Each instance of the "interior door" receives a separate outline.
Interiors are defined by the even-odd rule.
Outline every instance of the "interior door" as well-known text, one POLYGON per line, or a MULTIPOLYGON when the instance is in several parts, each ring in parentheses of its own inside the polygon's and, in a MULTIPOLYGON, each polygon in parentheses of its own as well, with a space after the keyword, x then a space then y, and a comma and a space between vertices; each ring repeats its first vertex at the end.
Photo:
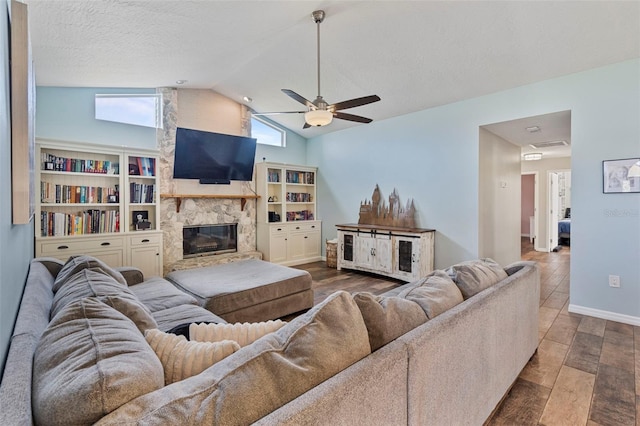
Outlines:
POLYGON ((557 173, 549 172, 549 206, 550 206, 548 219, 549 227, 549 235, 550 239, 549 248, 549 252, 553 251, 558 245, 558 218, 559 200, 558 177, 557 173))

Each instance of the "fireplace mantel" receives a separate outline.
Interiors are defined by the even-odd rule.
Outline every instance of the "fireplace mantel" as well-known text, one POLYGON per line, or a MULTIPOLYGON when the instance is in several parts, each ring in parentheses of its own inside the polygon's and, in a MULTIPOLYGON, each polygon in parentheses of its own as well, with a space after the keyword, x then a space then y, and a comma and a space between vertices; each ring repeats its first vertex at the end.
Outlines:
POLYGON ((181 204, 183 198, 196 198, 219 199, 241 199, 241 210, 243 210, 246 203, 247 199, 257 199, 261 196, 254 194, 160 194, 161 198, 176 198, 176 212, 179 212, 181 204))

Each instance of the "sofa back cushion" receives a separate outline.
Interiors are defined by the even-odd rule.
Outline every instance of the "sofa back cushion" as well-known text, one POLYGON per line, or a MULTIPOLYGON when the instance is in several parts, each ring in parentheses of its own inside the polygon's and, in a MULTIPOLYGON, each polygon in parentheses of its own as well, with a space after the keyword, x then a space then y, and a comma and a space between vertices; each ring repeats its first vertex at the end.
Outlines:
POLYGON ((400 292, 398 296, 417 303, 422 309, 428 318, 432 319, 463 301, 463 297, 458 287, 444 271, 436 270, 422 280, 400 292))
POLYGON ((136 297, 128 288, 123 286, 100 268, 85 268, 65 280, 65 285, 61 286, 54 296, 50 314, 51 319, 66 306, 74 301, 87 297, 95 297, 122 313, 134 322, 141 332, 151 328, 157 328, 157 324, 150 311, 136 297))
POLYGON ((34 356, 32 403, 36 423, 51 425, 92 424, 115 409, 139 396, 161 388, 164 384, 164 377, 161 363, 140 332, 128 318, 95 298, 84 298, 70 304, 57 314, 42 335, 34 356))
POLYGON ((460 263, 452 266, 446 270, 447 274, 451 277, 462 293, 465 300, 471 297, 481 291, 493 285, 507 277, 507 274, 499 264, 490 258, 484 258, 460 263))
POLYGON ((276 331, 243 348, 199 374, 132 401, 103 419, 99 424, 120 424, 125 423, 154 424, 171 419, 172 424, 250 424, 309 390, 369 354, 370 350, 366 327, 359 310, 349 293, 341 291, 331 295, 323 302, 276 331))
POLYGON ((91 256, 85 255, 81 255, 79 256, 71 256, 64 265, 57 275, 53 285, 53 293, 57 292, 67 281, 69 279, 78 272, 87 268, 98 268, 115 279, 119 283, 124 287, 127 287, 127 282, 120 272, 108 266, 107 264, 100 260, 91 256))
POLYGON ((404 299, 399 297, 391 297, 377 296, 366 292, 361 293, 356 293, 353 298, 361 312, 366 325, 371 349, 372 352, 378 349, 393 340, 427 321, 428 319, 425 313, 418 304, 413 301, 404 299))

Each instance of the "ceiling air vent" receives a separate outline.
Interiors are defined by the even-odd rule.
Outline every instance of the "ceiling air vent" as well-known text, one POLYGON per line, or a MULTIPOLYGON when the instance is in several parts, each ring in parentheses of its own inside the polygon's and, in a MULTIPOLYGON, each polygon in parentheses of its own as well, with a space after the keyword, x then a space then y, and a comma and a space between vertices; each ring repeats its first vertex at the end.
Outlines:
POLYGON ((546 148, 553 147, 566 146, 570 145, 564 140, 557 140, 555 141, 538 142, 536 143, 530 144, 529 146, 536 149, 546 148))

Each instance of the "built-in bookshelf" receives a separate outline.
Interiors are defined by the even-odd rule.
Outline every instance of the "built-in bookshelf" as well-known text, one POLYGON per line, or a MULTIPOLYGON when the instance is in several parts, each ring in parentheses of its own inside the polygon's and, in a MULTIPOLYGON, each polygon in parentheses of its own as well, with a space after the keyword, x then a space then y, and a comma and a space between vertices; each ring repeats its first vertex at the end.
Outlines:
POLYGON ((36 200, 36 256, 51 256, 66 260, 70 255, 91 254, 103 259, 112 266, 131 265, 141 267, 146 274, 158 275, 162 274, 162 235, 159 229, 159 205, 157 167, 157 152, 152 150, 128 149, 110 146, 47 140, 38 140, 36 157, 39 161, 37 166, 36 179, 40 192, 36 200), (144 252, 147 257, 139 255, 144 252))
POLYGON ((258 248, 263 254, 264 259, 276 263, 291 265, 320 260, 321 222, 316 219, 316 182, 317 168, 275 163, 262 162, 256 164, 256 184, 259 197, 257 214, 258 218, 258 248))

